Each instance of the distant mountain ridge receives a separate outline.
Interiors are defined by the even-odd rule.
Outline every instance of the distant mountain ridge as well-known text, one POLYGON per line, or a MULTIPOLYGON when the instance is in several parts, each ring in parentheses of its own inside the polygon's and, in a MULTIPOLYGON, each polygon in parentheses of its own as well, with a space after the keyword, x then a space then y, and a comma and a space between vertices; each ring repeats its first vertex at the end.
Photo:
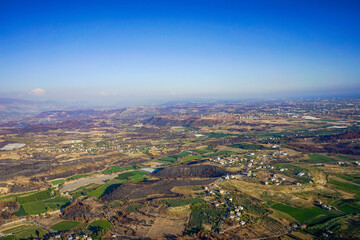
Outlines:
POLYGON ((33 116, 42 112, 49 111, 60 110, 64 110, 74 108, 65 104, 51 101, 37 101, 20 99, 8 98, 0 98, 0 123, 11 121, 16 121, 21 119, 25 117, 33 116))

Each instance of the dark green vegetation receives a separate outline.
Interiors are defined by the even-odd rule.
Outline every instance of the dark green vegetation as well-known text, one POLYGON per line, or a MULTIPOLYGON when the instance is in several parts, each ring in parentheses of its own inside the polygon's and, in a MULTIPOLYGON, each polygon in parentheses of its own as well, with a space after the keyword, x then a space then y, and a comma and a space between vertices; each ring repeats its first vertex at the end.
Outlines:
POLYGON ((336 157, 341 158, 341 159, 349 161, 352 161, 355 160, 349 157, 340 155, 336 155, 336 157))
POLYGON ((205 202, 203 199, 196 198, 193 198, 189 199, 176 199, 168 200, 166 201, 168 206, 171 207, 184 206, 182 205, 195 204, 205 202))
POLYGON ((352 193, 356 194, 360 194, 360 187, 352 184, 338 181, 333 179, 329 179, 330 184, 334 187, 340 190, 341 190, 352 193))
POLYGON ((187 231, 189 234, 201 231, 205 231, 204 227, 203 229, 203 224, 206 224, 211 225, 212 230, 216 229, 225 213, 226 209, 211 208, 207 208, 205 209, 193 209, 191 213, 189 223, 188 221, 187 231))
POLYGON ((143 208, 143 204, 140 204, 136 205, 130 205, 126 208, 126 212, 129 213, 134 212, 141 208, 142 206, 143 208))
POLYGON ((344 200, 339 200, 338 203, 333 204, 339 209, 347 213, 352 214, 359 214, 360 212, 360 203, 358 200, 352 199, 342 199, 344 200))
POLYGON ((326 221, 332 218, 337 217, 343 215, 341 212, 334 210, 324 210, 318 207, 302 208, 298 207, 294 207, 280 203, 273 203, 271 206, 272 208, 286 213, 290 215, 296 219, 299 223, 309 225, 315 225, 326 221))
POLYGON ((267 148, 262 145, 254 143, 239 143, 237 144, 230 145, 230 147, 238 148, 246 150, 262 150, 267 148))
POLYGON ((232 136, 232 135, 219 132, 212 132, 207 135, 209 138, 225 138, 231 136, 232 136))
POLYGON ((51 225, 51 229, 55 230, 56 231, 65 231, 70 230, 77 226, 79 223, 80 222, 68 221, 62 221, 58 223, 52 226, 51 225))
POLYGON ((337 174, 336 176, 348 181, 350 181, 357 184, 360 184, 360 176, 355 176, 357 177, 347 175, 337 174))

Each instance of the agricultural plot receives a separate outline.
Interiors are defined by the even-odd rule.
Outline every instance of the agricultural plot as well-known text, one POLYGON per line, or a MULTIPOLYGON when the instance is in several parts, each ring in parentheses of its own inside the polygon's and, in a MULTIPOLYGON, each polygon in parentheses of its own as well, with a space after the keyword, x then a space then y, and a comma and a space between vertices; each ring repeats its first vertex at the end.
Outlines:
POLYGON ((346 156, 340 155, 336 155, 336 157, 342 159, 343 160, 352 161, 355 160, 351 158, 346 156))
POLYGON ((338 160, 332 158, 319 154, 312 154, 308 157, 310 158, 308 159, 301 160, 304 162, 312 163, 316 163, 333 162, 337 162, 338 160))
POLYGON ((206 135, 210 138, 224 138, 232 136, 232 135, 219 132, 210 132, 210 133, 206 135))
POLYGON ((324 210, 318 207, 303 208, 295 207, 294 207, 280 203, 274 203, 270 205, 274 209, 284 212, 288 214, 294 218, 299 222, 302 224, 311 225, 313 225, 321 223, 326 221, 332 218, 337 217, 343 215, 341 212, 333 210, 324 210))
POLYGON ((70 202, 68 198, 64 197, 55 197, 57 198, 47 199, 42 201, 38 201, 34 202, 21 204, 21 205, 18 211, 14 213, 17 216, 34 215, 44 213, 50 210, 54 210, 59 209, 64 206, 66 206, 66 204, 70 202))
POLYGON ((121 167, 117 165, 112 165, 114 166, 110 166, 108 169, 103 171, 102 173, 105 174, 110 174, 116 172, 120 172, 124 171, 133 170, 137 169, 138 167, 137 165, 133 165, 129 166, 121 167))
POLYGON ((47 190, 45 191, 39 192, 26 196, 17 198, 17 201, 22 204, 34 202, 41 200, 43 200, 51 198, 52 194, 51 195, 52 190, 47 190))
POLYGON ((230 147, 243 149, 246 150, 262 150, 267 148, 262 145, 253 143, 237 143, 239 144, 234 144, 230 145, 230 147))
POLYGON ((183 157, 181 160, 182 163, 188 162, 189 161, 196 160, 201 158, 201 156, 197 156, 190 155, 183 157))
POLYGON ((204 224, 210 225, 212 229, 216 229, 225 213, 226 209, 208 208, 206 209, 196 209, 192 210, 190 217, 187 228, 187 232, 190 233, 197 232, 204 229, 204 224))
POLYGON ((89 174, 79 174, 77 175, 76 175, 66 178, 66 181, 69 181, 78 179, 88 177, 91 175, 89 174))
POLYGON ((96 188, 87 194, 88 196, 92 196, 99 199, 100 198, 105 194, 111 191, 111 190, 116 188, 120 185, 122 184, 118 183, 113 183, 115 184, 106 183, 96 188))
POLYGON ((359 214, 360 212, 360 202, 358 202, 354 199, 348 199, 344 200, 341 200, 340 203, 337 203, 336 206, 339 209, 349 214, 359 214))
POLYGON ((67 181, 64 179, 58 179, 56 180, 50 181, 50 183, 54 186, 65 183, 67 181))
POLYGON ((360 184, 360 177, 355 177, 347 175, 337 174, 336 176, 348 181, 358 184, 360 184))
POLYGON ((98 220, 91 222, 89 226, 88 227, 89 230, 97 232, 99 231, 103 231, 105 232, 107 230, 112 228, 113 227, 111 223, 104 219, 100 220, 98 220))
POLYGON ((184 205, 200 203, 205 202, 203 199, 197 198, 193 198, 189 199, 177 199, 167 200, 166 202, 169 207, 173 207, 184 206, 184 205))
POLYGON ((139 182, 144 180, 148 177, 147 176, 148 173, 140 171, 130 171, 132 172, 128 172, 120 174, 114 179, 125 180, 126 180, 130 182, 139 182))
POLYGON ((174 163, 177 159, 176 157, 170 156, 169 157, 165 157, 157 160, 155 161, 162 163, 174 163))
POLYGON ((25 224, 27 225, 23 225, 6 230, 1 233, 6 234, 14 234, 16 239, 23 239, 36 238, 40 238, 48 233, 47 231, 40 227, 30 224, 25 224))
POLYGON ((64 197, 58 197, 50 199, 44 201, 44 203, 48 209, 59 209, 64 206, 70 202, 68 198, 64 197))
POLYGON ((67 231, 72 229, 76 227, 79 223, 80 222, 68 221, 62 221, 58 223, 52 226, 51 225, 51 229, 55 230, 56 231, 67 231))
POLYGON ((329 183, 334 187, 338 189, 346 192, 353 193, 359 195, 360 195, 360 190, 359 186, 348 183, 338 181, 333 179, 329 179, 329 183))

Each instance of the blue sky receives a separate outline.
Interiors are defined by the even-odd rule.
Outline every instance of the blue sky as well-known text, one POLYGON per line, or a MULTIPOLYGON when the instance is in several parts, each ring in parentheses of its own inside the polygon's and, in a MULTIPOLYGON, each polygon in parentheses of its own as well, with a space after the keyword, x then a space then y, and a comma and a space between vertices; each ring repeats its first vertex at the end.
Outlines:
POLYGON ((2 0, 0 4, 0 94, 7 97, 67 100, 90 100, 100 102, 146 102, 160 100, 203 98, 241 98, 271 96, 356 94, 360 89, 360 1, 267 1, 185 1, 132 1, 19 1, 2 0))

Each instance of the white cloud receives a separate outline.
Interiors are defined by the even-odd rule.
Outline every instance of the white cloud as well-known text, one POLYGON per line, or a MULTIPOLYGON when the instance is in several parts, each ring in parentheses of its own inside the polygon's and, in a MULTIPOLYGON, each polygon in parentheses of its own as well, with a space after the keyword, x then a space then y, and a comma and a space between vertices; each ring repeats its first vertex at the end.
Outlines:
POLYGON ((31 95, 38 96, 42 96, 46 94, 46 91, 45 90, 40 88, 37 88, 32 90, 28 93, 31 95))

